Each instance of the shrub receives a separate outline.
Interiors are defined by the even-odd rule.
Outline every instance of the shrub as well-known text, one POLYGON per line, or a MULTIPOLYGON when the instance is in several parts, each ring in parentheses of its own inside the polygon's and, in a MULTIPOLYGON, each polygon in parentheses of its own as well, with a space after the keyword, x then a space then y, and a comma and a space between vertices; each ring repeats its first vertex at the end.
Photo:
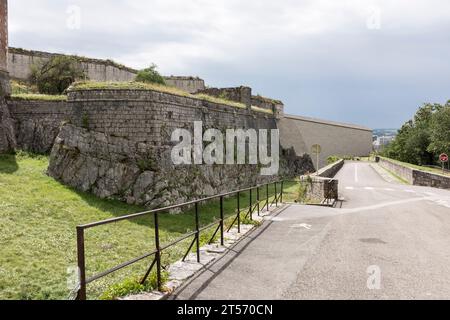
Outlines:
POLYGON ((32 70, 30 78, 31 83, 36 85, 39 92, 45 94, 61 94, 74 82, 78 80, 86 79, 85 73, 79 65, 78 61, 74 57, 60 56, 55 56, 45 62, 41 65, 36 65, 32 66, 32 70))
POLYGON ((136 77, 136 82, 153 83, 161 84, 165 85, 165 81, 164 79, 157 70, 156 71, 157 67, 154 63, 150 67, 139 71, 136 77))
MULTIPOLYGON (((113 300, 130 295, 134 295, 146 292, 150 292, 157 289, 157 279, 156 272, 152 272, 150 275, 148 280, 143 284, 140 283, 139 279, 135 278, 129 278, 125 280, 121 283, 111 286, 100 298, 100 300, 113 300)), ((162 282, 167 283, 169 274, 165 271, 161 272, 162 282)))

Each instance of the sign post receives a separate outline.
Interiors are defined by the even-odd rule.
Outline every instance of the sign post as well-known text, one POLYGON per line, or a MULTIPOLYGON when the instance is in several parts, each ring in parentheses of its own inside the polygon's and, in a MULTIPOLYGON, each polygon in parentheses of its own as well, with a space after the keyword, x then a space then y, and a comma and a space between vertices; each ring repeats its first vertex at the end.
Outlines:
POLYGON ((320 168, 320 155, 322 151, 322 147, 318 144, 314 144, 316 145, 313 145, 311 150, 312 154, 315 154, 316 156, 317 161, 316 162, 317 173, 319 172, 320 168))
POLYGON ((449 162, 449 158, 447 154, 444 153, 439 156, 439 159, 442 165, 442 170, 444 174, 445 172, 444 167, 445 169, 445 163, 448 163, 449 162))

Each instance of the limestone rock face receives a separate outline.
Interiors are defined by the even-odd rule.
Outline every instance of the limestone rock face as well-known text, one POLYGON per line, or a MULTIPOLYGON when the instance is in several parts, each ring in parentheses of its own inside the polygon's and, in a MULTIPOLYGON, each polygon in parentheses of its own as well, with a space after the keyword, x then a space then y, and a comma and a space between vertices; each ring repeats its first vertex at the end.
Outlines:
MULTIPOLYGON (((67 123, 61 129, 51 153, 48 174, 66 184, 86 192, 90 192, 102 198, 112 198, 153 208, 168 206, 232 191, 280 178, 279 177, 260 177, 260 167, 252 165, 214 166, 177 166, 173 165, 170 157, 171 149, 167 147, 156 148, 141 142, 137 143, 130 140, 84 129, 67 123)), ((312 163, 309 157, 300 158, 287 151, 288 160, 282 160, 285 173, 296 171, 300 174, 313 169, 312 163)))

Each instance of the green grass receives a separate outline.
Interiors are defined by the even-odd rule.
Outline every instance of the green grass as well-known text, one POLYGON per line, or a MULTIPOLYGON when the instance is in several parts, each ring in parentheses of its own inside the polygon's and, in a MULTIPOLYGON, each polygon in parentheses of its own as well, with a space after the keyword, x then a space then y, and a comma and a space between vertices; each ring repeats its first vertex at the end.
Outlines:
POLYGON ((422 171, 428 172, 432 173, 446 176, 450 176, 450 173, 447 172, 443 173, 442 170, 439 169, 426 167, 403 162, 389 158, 387 158, 381 157, 383 158, 394 163, 396 163, 404 166, 422 171))
POLYGON ((72 91, 81 90, 150 90, 155 91, 187 97, 200 100, 203 100, 215 103, 227 105, 238 108, 246 108, 245 104, 211 96, 205 94, 193 95, 187 92, 182 90, 175 87, 152 83, 134 82, 105 82, 85 81, 75 83, 67 90, 74 90, 72 91))
POLYGON ((274 114, 273 110, 268 109, 255 106, 252 106, 252 110, 256 112, 266 113, 269 114, 274 114))
MULTIPOLYGON (((68 268, 76 267, 76 236, 75 229, 78 225, 143 211, 143 207, 128 205, 117 201, 101 200, 92 195, 78 192, 57 182, 45 174, 48 163, 48 157, 23 154, 15 155, 0 155, 0 252, 0 299, 66 299, 71 291, 67 288, 68 268)), ((154 239, 153 218, 151 216, 86 230, 86 260, 88 277, 98 273, 151 251, 155 248, 154 239)), ((129 279, 142 277, 152 261, 149 259, 88 285, 89 298, 98 298, 128 287, 139 290, 137 286, 130 286, 129 279)), ((162 214, 160 218, 161 244, 167 244, 195 228, 194 213, 190 210, 180 215, 162 214)), ((200 222, 203 226, 219 219, 219 200, 200 206, 200 222)), ((180 259, 187 249, 193 239, 189 239, 163 253, 163 264, 167 265, 180 259)), ((225 199, 224 207, 228 223, 235 217, 236 198, 225 199)), ((250 195, 243 193, 241 197, 242 208, 248 206, 250 195)), ((201 235, 202 243, 207 243, 214 229, 201 235)), ((266 192, 262 189, 261 199, 266 198, 266 192)), ((272 197, 274 189, 270 188, 268 196, 272 197)))
POLYGON ((65 95, 55 95, 37 94, 31 93, 33 94, 26 93, 22 93, 20 94, 13 94, 12 93, 11 98, 15 100, 34 101, 38 100, 39 101, 67 101, 67 96, 65 95))

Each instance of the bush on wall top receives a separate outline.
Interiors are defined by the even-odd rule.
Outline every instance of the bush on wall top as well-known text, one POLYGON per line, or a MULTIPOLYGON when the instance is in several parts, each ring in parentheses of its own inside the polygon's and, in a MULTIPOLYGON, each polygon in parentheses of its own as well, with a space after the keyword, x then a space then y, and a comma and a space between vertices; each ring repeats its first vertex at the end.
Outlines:
POLYGON ((55 95, 61 94, 74 82, 82 79, 86 79, 86 75, 80 66, 77 60, 71 57, 63 56, 55 56, 48 61, 41 64, 32 66, 32 70, 30 78, 31 83, 37 86, 39 93, 55 95))
POLYGON ((151 83, 162 84, 162 85, 166 84, 164 79, 157 70, 156 71, 157 67, 154 63, 150 67, 139 71, 136 77, 136 82, 151 83))

